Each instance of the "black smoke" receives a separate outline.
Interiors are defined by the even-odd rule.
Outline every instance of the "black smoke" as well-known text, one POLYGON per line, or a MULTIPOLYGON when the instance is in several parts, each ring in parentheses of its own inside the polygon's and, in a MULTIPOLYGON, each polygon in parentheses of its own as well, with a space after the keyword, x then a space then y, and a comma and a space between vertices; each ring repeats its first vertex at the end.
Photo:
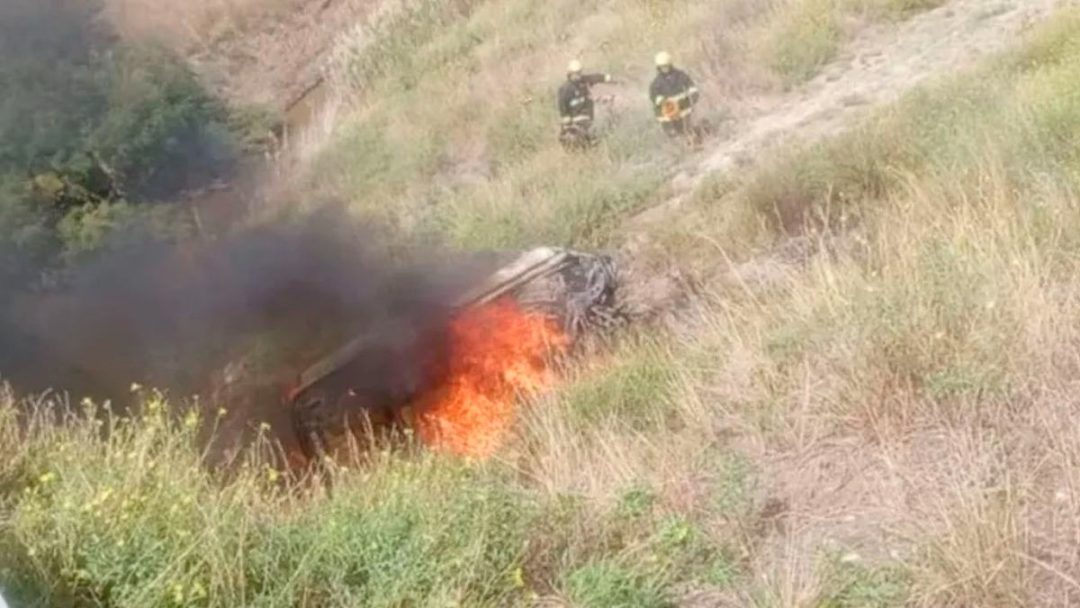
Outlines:
POLYGON ((67 61, 86 56, 101 49, 113 41, 108 28, 101 19, 102 4, 96 0, 0 0, 0 50, 6 54, 21 57, 36 57, 48 61, 67 61))
MULTIPOLYGON (((307 216, 246 228, 214 243, 146 246, 114 254, 80 268, 68 285, 22 296, 3 314, 4 339, 0 346, 0 372, 23 394, 49 389, 69 394, 73 402, 87 397, 123 408, 133 402, 132 384, 166 390, 174 403, 189 403, 197 394, 210 414, 220 407, 229 410, 229 429, 243 430, 265 421, 287 436, 288 431, 282 396, 299 372, 360 333, 375 336, 381 345, 414 339, 399 328, 442 328, 457 294, 484 269, 415 252, 406 259, 388 252, 379 236, 339 207, 326 207, 307 216), (226 380, 231 383, 228 391, 219 391, 226 380)), ((376 394, 393 394, 395 378, 410 376, 414 369, 391 375, 380 363, 368 377, 347 380, 376 394)), ((415 363, 407 358, 394 362, 401 367, 415 363)))
POLYGON ((425 318, 444 308, 453 293, 453 270, 438 270, 435 260, 394 261, 383 249, 378 237, 339 207, 327 207, 310 215, 240 230, 217 242, 173 245, 149 244, 115 253, 79 268, 65 287, 20 298, 7 320, 33 335, 42 349, 115 387, 134 381, 192 388, 217 364, 216 356, 226 356, 240 338, 256 338, 271 333, 281 336, 305 335, 316 341, 332 342, 351 331, 403 317, 425 318))
MULTIPOLYGON (((177 405, 196 399, 211 413, 221 407, 231 411, 227 429, 241 429, 262 421, 284 428, 282 394, 299 372, 359 333, 376 332, 379 343, 394 347, 397 327, 438 327, 449 313, 449 304, 465 284, 490 267, 391 247, 381 235, 337 205, 219 233, 209 239, 142 234, 141 223, 119 229, 107 246, 74 258, 59 240, 64 222, 79 216, 52 202, 25 196, 27 178, 49 169, 75 181, 83 162, 96 171, 120 166, 105 152, 132 148, 107 137, 85 143, 86 149, 104 156, 60 153, 68 139, 86 131, 81 118, 114 110, 111 93, 94 96, 79 93, 101 82, 93 67, 120 45, 102 19, 96 0, 0 0, 0 382, 9 382, 24 396, 51 389, 77 402, 86 397, 124 408, 138 401, 132 385, 163 389, 177 405)), ((167 139, 175 143, 165 163, 146 173, 156 183, 175 185, 168 172, 180 170, 186 184, 191 164, 211 157, 205 149, 183 145, 184 138, 167 139)), ((348 378, 348 384, 368 387, 373 394, 400 394, 389 378, 384 366, 374 365, 355 371, 365 378, 348 378)), ((258 205, 254 195, 234 180, 234 190, 218 206, 245 209, 258 205)), ((133 198, 141 189, 126 188, 129 209, 177 205, 133 198)), ((107 126, 139 114, 117 112, 107 126)), ((123 153, 114 158, 134 162, 143 156, 123 153)), ((393 364, 398 367, 411 365, 407 357, 393 364)), ((161 198, 173 190, 153 190, 161 198)))

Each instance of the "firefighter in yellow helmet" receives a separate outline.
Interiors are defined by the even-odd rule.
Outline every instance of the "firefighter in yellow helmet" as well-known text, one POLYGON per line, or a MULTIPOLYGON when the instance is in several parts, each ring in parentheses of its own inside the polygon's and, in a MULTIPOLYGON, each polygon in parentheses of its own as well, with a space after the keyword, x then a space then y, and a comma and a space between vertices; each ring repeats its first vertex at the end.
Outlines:
POLYGON ((613 82, 611 75, 604 73, 585 73, 581 62, 575 59, 570 62, 567 69, 567 79, 559 89, 557 98, 561 124, 560 140, 566 143, 575 142, 584 144, 592 141, 592 135, 590 129, 595 116, 594 101, 591 94, 591 87, 597 84, 613 82))
POLYGON ((698 89, 689 75, 674 67, 671 55, 666 52, 660 52, 655 57, 657 74, 650 86, 649 95, 656 117, 669 136, 690 134, 690 117, 700 96, 698 89))

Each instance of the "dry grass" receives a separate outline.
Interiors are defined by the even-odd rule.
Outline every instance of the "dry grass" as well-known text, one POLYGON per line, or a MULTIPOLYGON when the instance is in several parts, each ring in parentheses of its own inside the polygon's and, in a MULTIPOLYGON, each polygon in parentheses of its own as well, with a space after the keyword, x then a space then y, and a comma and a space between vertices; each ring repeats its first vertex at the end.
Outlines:
MULTIPOLYGON (((341 496, 307 495, 287 504, 261 486, 260 469, 223 493, 200 477, 184 478, 208 505, 244 505, 200 547, 212 558, 171 564, 185 584, 210 578, 218 605, 248 601, 252 579, 266 585, 266 605, 340 605, 442 600, 484 605, 668 606, 672 604, 762 606, 1070 606, 1080 601, 1079 434, 1075 421, 1080 335, 1080 174, 1078 167, 1080 16, 1071 11, 1034 35, 1026 48, 963 79, 915 94, 848 135, 781 160, 744 179, 715 185, 684 209, 681 254, 693 257, 717 287, 670 336, 630 339, 606 360, 574 370, 563 389, 525 410, 518 434, 495 462, 468 467, 428 454, 387 454, 371 469, 343 472, 341 496), (391 563, 377 595, 350 566, 391 563), (478 566, 429 570, 432 564, 471 564, 478 555, 489 559, 478 566), (805 255, 774 255, 795 241, 805 255)), ((563 62, 546 72, 557 37, 569 29, 577 51, 591 51, 579 41, 605 39, 614 65, 637 66, 638 46, 682 39, 674 50, 703 66, 750 65, 716 50, 741 48, 738 34, 712 48, 679 37, 717 14, 709 3, 690 4, 671 18, 667 3, 636 3, 614 20, 611 5, 587 16, 579 2, 542 5, 522 1, 470 9, 428 42, 395 48, 420 78, 406 84, 361 70, 342 77, 369 92, 315 164, 320 185, 408 235, 430 231, 462 244, 512 246, 539 240, 586 244, 616 240, 611 221, 653 197, 660 181, 643 168, 678 156, 640 151, 644 123, 632 108, 612 120, 610 144, 584 162, 566 160, 547 140, 551 106, 539 100, 563 62), (463 166, 474 167, 473 180, 453 181, 463 166), (474 111, 479 98, 491 100, 492 113, 474 111)), ((104 471, 129 469, 82 425, 24 437, 12 423, 10 398, 0 410, 0 438, 23 445, 0 471, 6 515, 0 545, 44 555, 29 571, 14 561, 0 563, 24 583, 87 591, 73 540, 96 532, 113 552, 122 527, 84 522, 61 508, 65 501, 95 496, 104 471), (62 445, 77 475, 41 482, 62 445)), ((123 575, 145 555, 103 552, 90 570, 92 583, 123 575)), ((731 1, 724 17, 755 31, 758 4, 731 1)), ((728 92, 770 85, 749 68, 717 86, 728 92)), ((170 593, 153 577, 132 582, 136 599, 170 593)), ((171 462, 192 471, 191 454, 178 446, 171 462)))
POLYGON ((742 185, 722 188, 685 221, 697 231, 696 243, 731 243, 722 257, 697 245, 696 254, 713 253, 700 264, 728 270, 712 275, 731 290, 718 293, 699 322, 685 330, 693 347, 678 362, 696 398, 695 412, 711 412, 712 426, 728 429, 763 479, 759 504, 783 504, 783 524, 752 549, 752 566, 767 605, 816 605, 837 588, 820 570, 819 556, 835 550, 871 567, 900 568, 907 604, 923 606, 1065 606, 1077 603, 1080 560, 1064 546, 1076 537, 1071 466, 1079 445, 1069 413, 1074 407, 1078 296, 1075 150, 1069 139, 1080 123, 1080 108, 1074 102, 1077 14, 1068 13, 1033 37, 1026 50, 983 69, 975 77, 914 95, 848 137, 806 151, 742 185), (764 240, 791 241, 793 231, 823 253, 800 261, 757 249, 764 240), (768 220, 755 225, 740 221, 748 207, 768 220), (759 277, 766 261, 776 266, 767 281, 759 277))
POLYGON ((107 0, 106 9, 110 19, 124 35, 135 38, 150 38, 163 41, 189 52, 208 49, 223 38, 242 35, 259 21, 279 17, 290 11, 295 11, 306 0, 200 0, 178 3, 167 8, 155 0, 107 0))
MULTIPOLYGON (((416 13, 390 17, 382 42, 372 47, 369 34, 357 33, 355 44, 344 44, 338 54, 338 84, 340 90, 362 92, 358 111, 339 125, 339 137, 329 145, 312 180, 323 190, 355 202, 355 206, 381 215, 393 199, 395 216, 406 216, 406 226, 443 226, 463 244, 522 242, 523 228, 545 227, 562 221, 563 209, 544 209, 546 203, 559 203, 595 192, 639 190, 633 182, 659 181, 642 174, 654 171, 664 154, 641 93, 651 74, 649 49, 678 40, 703 17, 716 15, 705 2, 686 5, 675 11, 645 3, 587 9, 576 4, 517 1, 432 9, 420 1, 416 13), (598 159, 567 158, 558 148, 551 130, 557 125, 553 100, 567 58, 580 54, 592 69, 610 71, 626 83, 603 89, 618 96, 612 108, 602 108, 600 129, 611 135, 598 159), (491 224, 515 223, 520 209, 534 210, 547 217, 503 228, 491 224), (638 33, 634 44, 629 43, 629 31, 638 33)), ((634 200, 618 204, 626 209, 642 203, 634 200)), ((556 234, 558 242, 568 242, 567 236, 556 234)), ((695 61, 686 51, 687 65, 695 61)))
POLYGON ((286 121, 294 119, 285 112, 320 78, 336 39, 383 8, 391 9, 394 3, 374 0, 200 0, 169 6, 151 0, 103 0, 108 21, 126 42, 148 42, 164 46, 173 52, 188 59, 209 89, 235 106, 256 106, 278 114, 286 121))
POLYGON ((895 20, 942 5, 945 0, 783 0, 773 4, 770 16, 754 33, 752 40, 756 52, 762 56, 766 65, 789 85, 798 84, 816 75, 822 68, 836 57, 843 45, 855 35, 866 20, 895 20))
POLYGON ((687 154, 666 142, 655 124, 644 92, 653 76, 651 57, 656 50, 667 49, 700 81, 705 94, 699 117, 718 125, 744 104, 776 91, 793 75, 780 55, 813 60, 806 75, 828 61, 847 36, 831 39, 804 28, 819 17, 832 25, 857 14, 875 18, 900 14, 884 2, 779 3, 768 0, 699 0, 674 4, 653 1, 582 3, 511 0, 499 2, 415 0, 342 38, 334 52, 333 93, 346 102, 330 137, 316 150, 306 182, 322 196, 349 200, 359 212, 370 214, 405 238, 440 238, 458 246, 520 246, 541 242, 586 245, 611 242, 610 230, 623 218, 664 195, 665 174, 687 154), (554 132, 557 126, 553 96, 562 79, 565 61, 579 56, 591 70, 611 72, 620 83, 598 88, 597 93, 614 96, 611 105, 600 106, 598 128, 605 142, 599 152, 586 158, 568 157, 559 149, 554 132))

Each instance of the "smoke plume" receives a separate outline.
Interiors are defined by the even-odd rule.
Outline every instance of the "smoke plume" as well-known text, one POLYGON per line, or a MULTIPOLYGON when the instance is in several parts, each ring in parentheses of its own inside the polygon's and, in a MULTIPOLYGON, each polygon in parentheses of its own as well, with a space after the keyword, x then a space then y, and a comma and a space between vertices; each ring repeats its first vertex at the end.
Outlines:
MULTIPOLYGON (((396 340, 395 328, 441 326, 453 297, 474 274, 458 266, 430 259, 394 260, 380 250, 377 237, 338 208, 329 207, 306 218, 249 228, 215 243, 168 248, 159 246, 121 252, 82 268, 67 288, 20 296, 3 317, 8 329, 0 348, 0 371, 25 393, 50 388, 68 392, 75 400, 87 397, 125 405, 132 383, 167 390, 177 403, 199 393, 207 407, 230 409, 230 428, 250 427, 252 422, 267 422, 286 432, 281 394, 297 373, 359 333, 392 332, 378 337, 383 344, 396 340), (231 383, 229 393, 214 393, 223 382, 231 383), (205 402, 216 394, 223 402, 205 402)), ((381 371, 377 377, 354 379, 359 384, 392 394, 391 377, 381 371)))
MULTIPOLYGON (((280 426, 283 408, 279 394, 297 373, 360 332, 393 333, 391 328, 439 325, 454 294, 476 274, 443 257, 393 259, 379 236, 340 208, 329 206, 311 215, 229 231, 215 240, 169 244, 160 239, 121 234, 122 246, 107 247, 78 263, 69 262, 57 243, 58 211, 49 209, 38 219, 23 221, 15 213, 40 213, 16 193, 34 162, 55 156, 55 142, 39 146, 43 133, 79 133, 79 125, 57 130, 57 124, 90 102, 71 85, 87 60, 118 44, 101 20, 97 0, 0 0, 0 68, 0 86, 7 75, 37 73, 36 65, 68 66, 34 79, 34 88, 0 104, 0 179, 0 224, 8 234, 0 234, 0 381, 10 382, 23 395, 50 389, 69 395, 75 402, 87 397, 125 407, 132 398, 132 384, 165 389, 177 403, 199 394, 207 407, 231 409, 233 429, 264 420, 280 426), (26 247, 32 236, 41 247, 26 247)), ((360 383, 376 392, 395 393, 381 372, 371 371, 360 383)), ((238 187, 223 204, 247 209, 251 196, 238 187)), ((184 168, 185 162, 172 160, 152 172, 156 179, 184 168)), ((181 155, 206 158, 205 150, 181 147, 181 155)), ((394 343, 395 335, 381 335, 380 343, 394 343)), ((157 203, 132 201, 135 208, 157 203)))

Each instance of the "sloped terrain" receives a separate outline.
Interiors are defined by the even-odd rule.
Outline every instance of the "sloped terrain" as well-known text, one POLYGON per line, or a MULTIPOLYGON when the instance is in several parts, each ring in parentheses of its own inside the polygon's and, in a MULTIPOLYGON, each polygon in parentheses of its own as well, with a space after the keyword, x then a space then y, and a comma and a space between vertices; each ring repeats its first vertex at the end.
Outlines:
POLYGON ((372 17, 380 4, 374 0, 278 0, 264 1, 246 0, 189 2, 170 11, 163 11, 159 3, 145 0, 109 0, 105 5, 105 14, 123 36, 133 40, 148 40, 164 44, 185 56, 210 89, 235 104, 264 106, 282 112, 319 80, 336 39, 372 17))
POLYGON ((703 179, 718 172, 742 171, 779 150, 840 134, 881 105, 893 102, 924 81, 946 78, 1014 44, 1021 33, 1050 16, 1063 3, 1058 0, 988 2, 973 0, 949 2, 914 16, 901 24, 874 25, 860 32, 820 74, 804 84, 779 94, 754 95, 734 100, 722 141, 710 142, 700 158, 687 159, 674 175, 675 196, 656 209, 644 212, 639 219, 647 221, 652 215, 661 218, 699 187, 703 179))
POLYGON ((1080 200, 1080 14, 1069 2, 852 0, 609 2, 425 2, 335 43, 325 120, 313 122, 311 145, 287 172, 291 187, 311 195, 289 211, 300 214, 320 198, 341 200, 375 232, 401 246, 507 250, 540 243, 619 251, 634 279, 682 296, 679 316, 632 330, 564 371, 555 389, 526 400, 496 456, 476 463, 412 444, 325 466, 325 484, 290 485, 255 452, 225 478, 205 467, 197 431, 230 415, 226 403, 170 415, 167 396, 136 386, 146 405, 140 414, 118 419, 91 403, 59 427, 44 414, 19 419, 13 395, 0 404, 0 444, 15 446, 0 467, 0 585, 22 602, 60 605, 473 606, 1076 606, 1080 579, 1075 378, 1080 329, 1080 200), (702 150, 689 150, 659 135, 643 94, 655 48, 669 48, 702 83, 707 99, 702 116, 720 127, 702 150), (553 94, 568 56, 618 76, 599 126, 603 144, 587 154, 567 155, 555 144, 553 94))
POLYGON ((771 145, 784 145, 839 134, 875 106, 895 101, 926 80, 954 75, 982 59, 1014 45, 1024 31, 1048 18, 1062 3, 1057 0, 986 2, 971 0, 947 2, 936 8, 913 16, 901 24, 873 26, 862 32, 840 52, 839 56, 810 81, 783 95, 751 100, 728 140, 714 147, 694 173, 705 174, 734 167, 763 152, 771 145))

